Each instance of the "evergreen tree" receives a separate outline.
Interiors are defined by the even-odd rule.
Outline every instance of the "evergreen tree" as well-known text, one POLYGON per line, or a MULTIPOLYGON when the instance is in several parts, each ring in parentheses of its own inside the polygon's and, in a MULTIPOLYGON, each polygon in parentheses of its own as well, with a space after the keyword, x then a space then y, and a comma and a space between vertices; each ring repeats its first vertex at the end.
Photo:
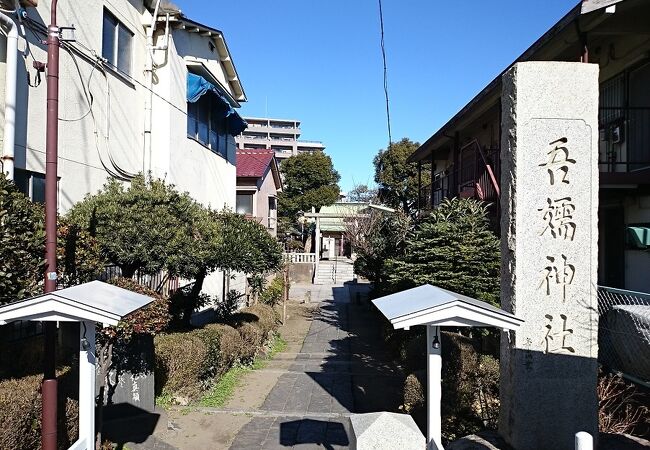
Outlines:
POLYGON ((340 176, 334 168, 330 157, 321 152, 301 153, 282 162, 280 169, 284 178, 284 189, 279 195, 279 204, 278 211, 281 216, 294 220, 299 211, 308 212, 314 206, 318 212, 322 206, 332 204, 338 200, 340 193, 338 183, 340 176))
POLYGON ((445 200, 429 214, 418 221, 411 235, 407 240, 404 255, 386 262, 387 284, 389 291, 393 292, 413 287, 427 283, 497 305, 499 304, 500 257, 499 240, 489 228, 485 204, 476 200, 455 198, 450 200, 445 200))

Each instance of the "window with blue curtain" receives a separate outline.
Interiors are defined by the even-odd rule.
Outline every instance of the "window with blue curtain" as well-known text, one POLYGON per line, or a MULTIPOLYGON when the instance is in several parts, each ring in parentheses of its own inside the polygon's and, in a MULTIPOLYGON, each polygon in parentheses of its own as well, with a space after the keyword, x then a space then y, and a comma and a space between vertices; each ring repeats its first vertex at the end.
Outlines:
POLYGON ((214 95, 203 95, 199 100, 193 103, 187 102, 188 113, 187 116, 187 133, 188 137, 197 141, 212 151, 227 158, 228 144, 228 124, 226 119, 219 111, 219 106, 214 95))

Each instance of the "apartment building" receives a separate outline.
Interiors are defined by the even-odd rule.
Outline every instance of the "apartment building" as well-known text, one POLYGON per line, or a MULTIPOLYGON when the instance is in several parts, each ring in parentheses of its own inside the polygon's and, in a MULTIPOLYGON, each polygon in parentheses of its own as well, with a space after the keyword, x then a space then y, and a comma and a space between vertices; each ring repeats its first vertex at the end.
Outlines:
MULTIPOLYGON (((610 8, 582 11, 582 1, 518 58, 514 63, 522 61, 578 61, 600 64, 599 161, 599 284, 638 291, 650 292, 650 280, 647 275, 650 262, 650 133, 650 23, 650 3, 646 0, 625 0, 610 8)), ((501 123, 501 76, 498 76, 461 110, 438 130, 411 155, 409 160, 417 164, 420 173, 430 173, 433 184, 420 186, 419 209, 436 207, 444 198, 457 196, 480 199, 489 203, 492 222, 498 228, 500 213, 499 202, 501 123)))
MULTIPOLYGON (((149 173, 174 185, 204 205, 219 209, 236 207, 236 147, 234 138, 247 126, 236 110, 246 98, 223 33, 185 17, 179 10, 159 6, 166 3, 153 0, 87 0, 82 7, 76 2, 59 2, 58 21, 60 27, 75 25, 74 37, 61 43, 59 115, 58 196, 59 211, 63 214, 86 195, 98 191, 110 177, 127 182, 138 173, 149 173)), ((33 67, 48 60, 42 41, 47 35, 50 2, 38 2, 38 6, 3 15, 15 23, 18 35, 17 67, 10 68, 6 57, 0 64, 0 86, 5 87, 8 70, 17 70, 15 135, 15 145, 2 151, 3 170, 36 202, 43 199, 45 165, 46 95, 45 75, 33 67)), ((222 295, 222 277, 214 276, 205 285, 206 292, 222 295)), ((12 127, 3 119, 0 123, 0 137, 4 144, 12 127)), ((0 109, 4 111, 13 96, 0 93, 0 109)), ((7 47, 6 28, 0 38, 0 46, 7 47)))
POLYGON ((273 149, 279 161, 301 153, 307 152, 324 151, 325 147, 322 142, 316 141, 301 140, 300 121, 279 119, 247 117, 245 119, 248 124, 248 128, 240 135, 235 138, 238 149, 273 149))

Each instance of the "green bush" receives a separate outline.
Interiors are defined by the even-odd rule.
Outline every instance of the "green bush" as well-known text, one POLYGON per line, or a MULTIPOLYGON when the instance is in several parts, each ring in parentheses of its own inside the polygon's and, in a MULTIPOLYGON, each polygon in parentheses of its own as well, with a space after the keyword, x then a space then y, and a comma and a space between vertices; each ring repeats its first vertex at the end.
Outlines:
POLYGON ((420 371, 408 375, 404 383, 403 405, 402 406, 405 412, 410 413, 413 411, 423 408, 426 404, 426 387, 422 381, 425 376, 424 371, 420 371))
POLYGON ((209 328, 214 328, 219 330, 220 334, 220 358, 221 364, 224 372, 239 362, 243 358, 245 344, 240 334, 237 330, 230 326, 222 324, 213 324, 206 327, 209 328))
POLYGON ((176 397, 185 397, 189 399, 195 398, 200 394, 207 384, 204 376, 205 362, 208 358, 208 349, 203 340, 199 337, 191 333, 172 333, 158 335, 154 338, 155 352, 155 377, 157 394, 170 395, 176 397))
POLYGON ((273 279, 262 291, 259 297, 260 302, 270 306, 274 306, 282 301, 284 294, 285 285, 283 275, 278 273, 273 279))
POLYGON ((498 396, 499 364, 494 358, 478 353, 478 341, 456 333, 443 332, 441 336, 443 366, 442 371, 442 400, 441 404, 443 424, 443 436, 446 440, 451 441, 467 435, 476 433, 486 428, 494 427, 498 418, 498 396))
POLYGON ((445 200, 428 214, 418 219, 414 229, 407 238, 403 255, 386 261, 387 287, 390 292, 396 292, 427 283, 472 297, 482 299, 498 307, 500 283, 500 245, 498 237, 490 230, 487 215, 487 207, 484 203, 471 199, 454 198, 445 200))
POLYGON ((220 324, 210 324, 202 328, 191 332, 202 340, 206 346, 207 350, 206 358, 203 365, 202 376, 205 379, 219 377, 240 360, 241 360, 244 352, 244 343, 239 332, 231 326, 220 324))
POLYGON ((221 302, 217 302, 215 306, 215 314, 218 321, 228 321, 239 308, 241 299, 245 295, 234 289, 228 292, 225 299, 221 302))
POLYGON ((0 304, 22 299, 41 292, 45 265, 44 254, 45 243, 43 210, 40 205, 32 203, 11 181, 7 180, 5 174, 0 174, 0 304))
MULTIPOLYGON (((16 450, 31 450, 40 448, 41 418, 41 406, 40 385, 43 375, 33 375, 25 377, 0 381, 0 448, 16 450)), ((59 449, 67 449, 78 438, 78 402, 71 399, 77 397, 77 379, 71 368, 65 368, 57 374, 59 382, 58 409, 59 449)))
POLYGON ((247 322, 240 325, 237 329, 241 336, 243 342, 242 363, 251 363, 260 350, 265 340, 263 333, 260 327, 257 326, 252 323, 247 322))
POLYGON ((57 247, 57 267, 59 274, 58 284, 62 287, 67 287, 95 280, 103 272, 107 262, 101 252, 101 248, 97 240, 87 231, 63 218, 59 218, 57 234, 58 238, 57 247))
POLYGON ((265 339, 268 339, 269 334, 277 330, 278 326, 278 317, 274 309, 267 305, 261 304, 257 304, 250 307, 244 308, 234 315, 233 316, 232 320, 235 324, 239 325, 246 322, 252 323, 257 326, 262 330, 265 339))

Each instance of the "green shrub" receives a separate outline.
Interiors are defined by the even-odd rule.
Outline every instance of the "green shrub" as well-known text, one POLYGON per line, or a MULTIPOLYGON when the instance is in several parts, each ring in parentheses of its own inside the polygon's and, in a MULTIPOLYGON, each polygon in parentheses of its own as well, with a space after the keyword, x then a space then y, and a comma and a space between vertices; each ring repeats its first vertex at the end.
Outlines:
POLYGON ((236 312, 240 306, 241 298, 245 295, 234 289, 228 292, 225 299, 221 302, 217 302, 215 306, 215 313, 217 321, 228 321, 236 312))
POLYGON ((0 173, 0 304, 22 299, 41 292, 45 265, 44 254, 44 215, 40 205, 32 203, 11 181, 7 180, 5 174, 0 173))
MULTIPOLYGON (((43 375, 33 375, 25 377, 0 381, 0 448, 16 450, 31 450, 40 448, 41 416, 41 406, 40 385, 43 375)), ((64 449, 68 448, 78 438, 78 402, 71 399, 77 397, 77 379, 69 368, 65 368, 57 374, 59 382, 58 409, 59 448, 64 449)))
POLYGON ((259 297, 260 302, 267 305, 274 306, 283 300, 285 285, 283 275, 278 273, 268 285, 264 288, 259 297))
POLYGON ((189 327, 191 314, 195 311, 204 306, 210 304, 213 300, 209 295, 201 293, 197 294, 191 289, 181 288, 175 291, 170 297, 169 302, 169 309, 171 316, 171 327, 175 329, 186 329, 189 327))
POLYGON ((408 375, 404 383, 403 406, 404 411, 408 413, 423 408, 426 404, 426 387, 421 380, 426 376, 422 370, 408 375))
POLYGON ((57 233, 58 238, 57 247, 57 266, 59 274, 58 284, 63 287, 71 286, 95 280, 103 272, 107 262, 101 252, 101 248, 97 240, 87 231, 63 218, 59 218, 57 233))
POLYGON ((403 254, 385 262, 387 288, 392 293, 427 283, 465 295, 484 300, 498 307, 500 283, 500 245, 498 237, 490 230, 486 204, 476 200, 455 198, 445 200, 427 215, 418 218, 414 229, 408 236, 403 254))
POLYGON ((236 328, 237 328, 246 323, 250 323, 258 327, 262 332, 264 339, 265 340, 269 338, 269 334, 278 329, 278 319, 276 314, 272 307, 262 304, 257 304, 250 307, 243 308, 231 317, 229 322, 236 328))
POLYGON ((467 435, 476 433, 488 427, 496 425, 497 415, 495 411, 498 406, 498 382, 498 363, 493 358, 479 353, 477 349, 477 341, 465 336, 455 333, 443 332, 441 336, 443 366, 442 367, 442 399, 441 403, 443 426, 443 436, 446 440, 451 441, 467 435), (485 408, 480 403, 489 398, 489 408, 485 408))
POLYGON ((170 395, 176 397, 196 398, 206 385, 205 374, 205 362, 208 358, 208 348, 201 338, 191 333, 173 333, 169 334, 162 334, 155 337, 154 341, 156 357, 155 372, 156 390, 157 394, 170 395))
POLYGON ((206 329, 213 330, 219 335, 219 347, 218 366, 219 368, 218 375, 220 375, 239 362, 243 357, 245 350, 245 344, 239 332, 233 327, 223 324, 210 324, 205 327, 206 329))
POLYGON ((261 349, 263 342, 264 344, 265 338, 261 328, 249 322, 241 324, 237 329, 243 341, 242 362, 247 364, 253 361, 255 357, 261 349))
POLYGON ((230 326, 222 324, 211 324, 199 329, 193 331, 192 334, 200 338, 206 346, 207 352, 202 371, 202 379, 218 378, 242 358, 244 350, 244 344, 239 332, 230 326))

